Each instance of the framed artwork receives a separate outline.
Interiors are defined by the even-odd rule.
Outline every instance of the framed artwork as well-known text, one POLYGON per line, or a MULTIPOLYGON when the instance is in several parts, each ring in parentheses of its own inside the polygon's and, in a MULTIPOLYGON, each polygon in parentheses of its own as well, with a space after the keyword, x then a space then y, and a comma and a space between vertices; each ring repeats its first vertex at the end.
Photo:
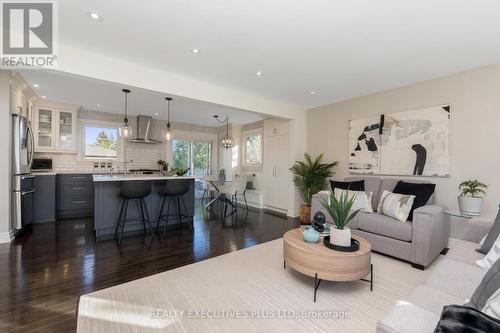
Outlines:
POLYGON ((349 140, 349 169, 350 173, 363 174, 408 175, 446 177, 450 176, 451 152, 451 114, 450 105, 441 105, 408 111, 381 115, 377 118, 369 118, 350 121, 349 140))

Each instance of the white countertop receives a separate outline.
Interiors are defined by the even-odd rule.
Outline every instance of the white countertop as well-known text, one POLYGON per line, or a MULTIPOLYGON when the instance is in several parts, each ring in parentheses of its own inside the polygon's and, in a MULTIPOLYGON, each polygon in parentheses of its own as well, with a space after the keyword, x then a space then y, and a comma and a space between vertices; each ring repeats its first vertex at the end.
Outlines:
POLYGON ((93 175, 94 182, 102 182, 125 181, 149 180, 158 180, 181 179, 190 179, 194 180, 197 177, 187 176, 174 176, 150 175, 134 175, 130 174, 126 175, 120 174, 109 175, 104 175, 93 175))

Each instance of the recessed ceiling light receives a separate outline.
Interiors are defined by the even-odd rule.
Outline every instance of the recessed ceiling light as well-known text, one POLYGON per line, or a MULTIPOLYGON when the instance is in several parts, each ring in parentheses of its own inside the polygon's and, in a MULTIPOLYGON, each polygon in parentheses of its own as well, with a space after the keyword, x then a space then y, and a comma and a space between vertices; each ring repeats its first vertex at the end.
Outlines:
POLYGON ((194 48, 193 50, 192 48, 192 53, 195 54, 199 54, 200 52, 200 50, 196 48, 194 48))
POLYGON ((314 95, 317 93, 313 90, 311 90, 310 93, 310 95, 314 95))
POLYGON ((99 108, 102 106, 99 104, 97 104, 96 107, 99 108))
POLYGON ((33 85, 34 88, 39 88, 39 84, 35 83, 33 85))
POLYGON ((160 114, 157 112, 156 111, 155 116, 158 116, 160 114))
POLYGON ((88 11, 87 14, 90 18, 96 21, 101 21, 103 20, 102 15, 101 15, 98 13, 94 11, 88 11))
POLYGON ((262 76, 263 73, 261 71, 257 71, 256 74, 258 76, 262 76))
POLYGON ((46 96, 44 95, 43 94, 42 99, 46 99, 46 96))

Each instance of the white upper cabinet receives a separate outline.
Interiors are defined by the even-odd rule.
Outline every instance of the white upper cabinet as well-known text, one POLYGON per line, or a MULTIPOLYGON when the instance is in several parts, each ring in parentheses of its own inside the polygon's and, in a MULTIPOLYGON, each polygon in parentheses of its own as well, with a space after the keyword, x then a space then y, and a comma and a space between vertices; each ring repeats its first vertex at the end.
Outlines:
POLYGON ((36 109, 32 122, 35 134, 35 152, 76 152, 76 143, 77 127, 76 123, 77 113, 77 109, 62 108, 40 105, 36 109))
POLYGON ((274 136, 287 135, 289 132, 289 120, 269 119, 264 121, 264 137, 270 137, 274 136))

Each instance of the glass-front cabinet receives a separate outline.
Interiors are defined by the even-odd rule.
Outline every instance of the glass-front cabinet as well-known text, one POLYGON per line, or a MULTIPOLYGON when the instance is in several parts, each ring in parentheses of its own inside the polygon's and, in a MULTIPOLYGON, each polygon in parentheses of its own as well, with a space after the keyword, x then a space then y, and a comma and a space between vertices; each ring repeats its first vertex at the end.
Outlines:
POLYGON ((70 149, 74 148, 75 141, 74 138, 74 130, 73 123, 74 113, 66 111, 59 111, 59 123, 58 144, 58 148, 63 149, 70 149))
POLYGON ((36 111, 34 126, 35 134, 35 151, 40 152, 55 152, 59 151, 64 152, 76 152, 76 110, 65 110, 52 107, 47 107, 39 106, 36 111))
POLYGON ((52 148, 54 139, 54 111, 40 108, 38 111, 38 115, 37 119, 38 123, 38 132, 37 134, 38 142, 37 146, 41 148, 52 148))

